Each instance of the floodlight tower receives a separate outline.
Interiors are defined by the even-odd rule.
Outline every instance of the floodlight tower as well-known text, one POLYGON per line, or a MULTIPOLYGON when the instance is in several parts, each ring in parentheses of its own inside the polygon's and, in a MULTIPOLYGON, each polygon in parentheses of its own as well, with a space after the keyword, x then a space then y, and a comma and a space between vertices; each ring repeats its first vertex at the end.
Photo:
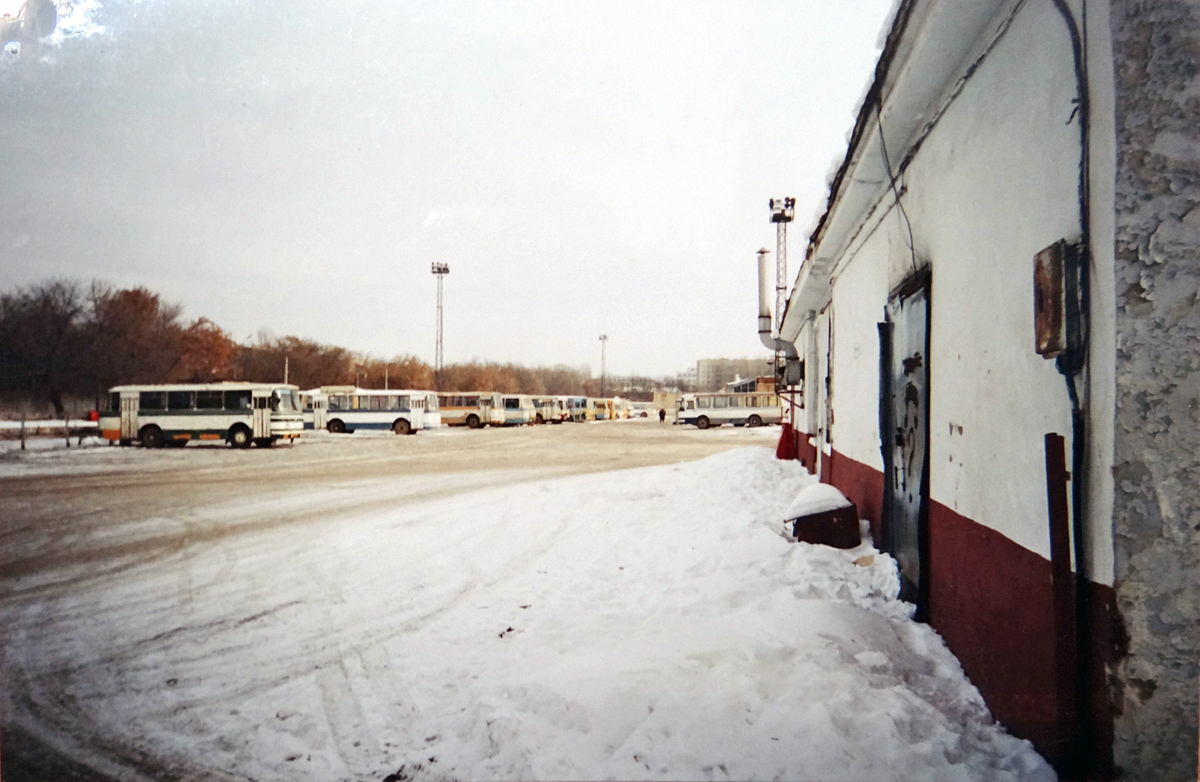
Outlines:
POLYGON ((601 345, 602 352, 601 359, 601 389, 600 398, 606 398, 606 361, 605 350, 608 337, 606 334, 601 334, 599 338, 601 345))
POLYGON ((774 336, 779 337, 781 332, 786 301, 787 287, 787 226, 794 218, 794 211, 795 199, 790 197, 779 199, 770 199, 769 204, 771 212, 771 222, 777 225, 777 251, 776 308, 775 313, 774 336))
POLYGON ((444 362, 443 349, 443 277, 449 273, 448 264, 440 262, 432 262, 431 272, 437 277, 437 314, 435 358, 434 363, 435 385, 436 390, 440 390, 440 377, 444 362))

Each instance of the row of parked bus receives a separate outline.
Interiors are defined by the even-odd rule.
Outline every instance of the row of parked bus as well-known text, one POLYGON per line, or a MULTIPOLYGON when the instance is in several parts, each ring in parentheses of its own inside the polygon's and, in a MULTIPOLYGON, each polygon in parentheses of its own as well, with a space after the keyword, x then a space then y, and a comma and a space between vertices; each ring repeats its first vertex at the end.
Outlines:
POLYGON ((401 436, 446 425, 474 428, 608 420, 649 415, 649 404, 578 396, 538 396, 484 392, 438 392, 423 390, 361 389, 350 386, 330 386, 304 391, 288 384, 222 382, 217 384, 127 385, 112 388, 99 413, 99 427, 104 438, 127 446, 136 442, 148 447, 181 446, 191 441, 225 441, 236 447, 265 446, 299 437, 306 430, 323 429, 333 433, 350 433, 360 430, 390 430, 401 436))

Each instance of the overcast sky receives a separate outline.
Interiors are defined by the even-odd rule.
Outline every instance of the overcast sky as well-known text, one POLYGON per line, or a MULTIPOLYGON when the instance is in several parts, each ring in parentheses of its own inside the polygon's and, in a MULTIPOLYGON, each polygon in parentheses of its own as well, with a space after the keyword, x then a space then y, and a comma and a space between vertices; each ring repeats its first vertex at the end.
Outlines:
POLYGON ((4 289, 58 276, 148 287, 183 305, 188 318, 208 316, 242 342, 263 328, 382 355, 411 354, 433 361, 436 286, 430 262, 447 261, 445 341, 446 362, 472 359, 599 367, 599 334, 607 333, 609 373, 672 374, 702 358, 757 356, 755 250, 775 245, 766 202, 776 195, 798 198, 791 244, 794 273, 832 164, 843 156, 854 110, 870 76, 890 0, 783 0, 779 2, 305 2, 301 0, 100 0, 91 18, 103 31, 0 53, 0 277, 4 289))

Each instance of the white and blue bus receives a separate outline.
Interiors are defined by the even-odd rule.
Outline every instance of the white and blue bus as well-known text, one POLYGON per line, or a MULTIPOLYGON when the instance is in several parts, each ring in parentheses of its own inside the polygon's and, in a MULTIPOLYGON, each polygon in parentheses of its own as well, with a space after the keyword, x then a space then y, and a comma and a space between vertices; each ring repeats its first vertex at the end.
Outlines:
POLYGON ((775 394, 764 392, 750 393, 701 393, 684 395, 680 400, 677 423, 695 425, 702 430, 728 423, 738 426, 756 427, 766 424, 778 424, 783 420, 781 399, 775 394))
POLYGON ((427 391, 372 390, 356 388, 348 391, 328 394, 328 406, 325 412, 325 428, 332 433, 351 433, 358 430, 391 430, 399 435, 414 434, 425 427, 424 413, 427 391))
POLYGON ((297 386, 284 384, 223 382, 214 384, 124 385, 111 388, 98 422, 103 437, 114 443, 129 445, 139 441, 144 447, 182 446, 192 441, 224 441, 236 447, 269 446, 280 440, 291 441, 301 436, 304 426, 297 386))
POLYGON ((565 411, 565 420, 573 422, 583 422, 587 420, 587 398, 583 396, 566 395, 558 397, 563 403, 565 411))
POLYGON ((537 414, 536 407, 531 396, 519 394, 508 394, 501 397, 504 420, 500 425, 507 426, 513 426, 528 425, 535 422, 537 414))

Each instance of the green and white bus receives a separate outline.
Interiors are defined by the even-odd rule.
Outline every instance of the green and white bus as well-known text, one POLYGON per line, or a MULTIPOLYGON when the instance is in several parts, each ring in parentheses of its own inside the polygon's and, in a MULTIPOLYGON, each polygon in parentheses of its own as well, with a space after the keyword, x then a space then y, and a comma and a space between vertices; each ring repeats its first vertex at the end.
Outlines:
POLYGON ((129 445, 138 442, 145 447, 182 446, 191 441, 225 441, 234 447, 269 446, 280 440, 292 441, 302 435, 303 423, 298 387, 286 384, 222 382, 213 384, 125 385, 112 387, 98 421, 102 436, 111 442, 129 445))

